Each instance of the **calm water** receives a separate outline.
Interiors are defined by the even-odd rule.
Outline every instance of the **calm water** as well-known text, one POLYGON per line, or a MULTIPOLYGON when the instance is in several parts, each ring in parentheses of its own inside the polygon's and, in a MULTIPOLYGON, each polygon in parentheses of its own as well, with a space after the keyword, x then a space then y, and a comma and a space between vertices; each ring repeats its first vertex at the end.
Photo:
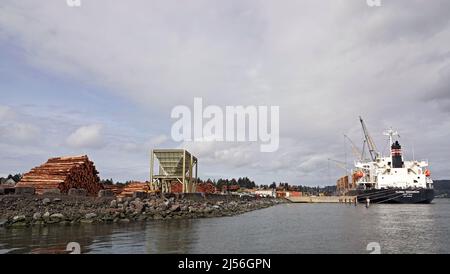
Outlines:
POLYGON ((381 246, 381 253, 450 253, 450 199, 436 199, 432 205, 374 205, 367 209, 361 205, 357 207, 338 204, 285 204, 232 217, 189 220, 154 221, 138 224, 104 225, 88 225, 72 227, 58 226, 18 229, 0 230, 0 253, 10 253, 50 252, 64 249, 68 242, 80 242, 83 253, 368 253, 365 248, 369 242, 378 242, 381 246))

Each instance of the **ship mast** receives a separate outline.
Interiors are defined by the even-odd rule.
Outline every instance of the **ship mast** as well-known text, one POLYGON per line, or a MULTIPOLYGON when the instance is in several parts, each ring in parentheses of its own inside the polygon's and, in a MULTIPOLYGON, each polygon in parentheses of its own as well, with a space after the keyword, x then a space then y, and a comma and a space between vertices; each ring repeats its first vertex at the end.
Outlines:
POLYGON ((389 136, 389 144, 390 148, 392 146, 394 142, 394 138, 392 137, 396 136, 400 137, 400 136, 396 130, 395 132, 392 128, 388 130, 387 129, 384 133, 383 131, 383 135, 388 136, 389 136))
MULTIPOLYGON (((394 151, 392 148, 394 143, 394 136, 396 136, 400 137, 400 136, 397 131, 395 131, 391 128, 382 133, 384 134, 382 135, 389 136, 389 147, 391 150, 391 157, 394 157, 393 151, 394 151)), ((396 151, 395 149, 395 153, 397 153, 397 150, 396 151)))

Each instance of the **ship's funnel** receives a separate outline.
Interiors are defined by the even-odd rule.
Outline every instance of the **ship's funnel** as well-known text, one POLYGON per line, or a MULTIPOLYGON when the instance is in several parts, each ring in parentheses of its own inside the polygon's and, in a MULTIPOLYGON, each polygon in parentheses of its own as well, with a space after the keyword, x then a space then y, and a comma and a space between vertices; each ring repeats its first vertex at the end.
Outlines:
POLYGON ((398 141, 396 141, 392 144, 391 148, 392 164, 393 169, 394 168, 403 168, 404 162, 403 164, 402 151, 401 146, 398 141))

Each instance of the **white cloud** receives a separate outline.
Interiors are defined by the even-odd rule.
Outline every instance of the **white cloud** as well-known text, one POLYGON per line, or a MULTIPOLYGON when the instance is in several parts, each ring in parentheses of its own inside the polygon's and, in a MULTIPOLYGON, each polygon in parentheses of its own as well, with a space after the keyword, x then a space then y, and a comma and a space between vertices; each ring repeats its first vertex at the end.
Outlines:
POLYGON ((163 144, 167 141, 169 140, 168 136, 164 134, 162 134, 160 135, 154 136, 149 139, 146 143, 146 147, 147 146, 151 148, 159 146, 163 144))
POLYGON ((137 152, 141 150, 141 148, 137 143, 130 142, 123 144, 121 147, 121 149, 127 152, 137 152))
POLYGON ((40 129, 35 126, 30 124, 20 123, 15 123, 17 124, 13 124, 6 132, 6 135, 10 135, 15 140, 19 142, 28 142, 36 140, 39 138, 40 129))
POLYGON ((168 136, 164 134, 160 134, 152 137, 148 140, 144 142, 141 143, 137 142, 127 142, 123 143, 120 147, 124 151, 132 153, 144 151, 147 152, 150 150, 162 145, 169 140, 168 136))
POLYGON ((11 110, 7 108, 2 110, 1 106, 0 109, 0 127, 0 142, 4 143, 15 144, 36 144, 39 140, 41 130, 36 126, 27 122, 17 121, 13 118, 15 115, 11 110))
POLYGON ((103 135, 102 137, 103 126, 98 124, 83 126, 79 128, 68 137, 66 141, 69 146, 76 148, 98 148, 104 145, 103 135))
POLYGON ((0 123, 5 122, 14 118, 15 116, 15 114, 13 110, 8 106, 4 106, 0 105, 0 123))
MULTIPOLYGON (((137 0, 130 3, 123 1, 86 1, 78 10, 50 1, 27 1, 3 0, 0 6, 0 39, 12 47, 24 49, 23 60, 43 71, 104 86, 104 94, 113 93, 155 112, 162 124, 171 122, 168 112, 162 110, 181 104, 192 105, 193 97, 204 97, 204 104, 231 105, 280 105, 280 138, 290 141, 281 142, 279 152, 268 155, 259 153, 259 147, 246 144, 197 144, 194 149, 203 164, 201 171, 218 167, 224 175, 239 167, 255 176, 269 179, 279 172, 279 178, 297 179, 314 172, 324 174, 328 157, 343 160, 342 132, 346 130, 359 146, 361 137, 357 116, 364 115, 374 137, 381 144, 379 135, 386 126, 400 127, 403 136, 417 136, 416 151, 434 145, 422 155, 439 163, 447 163, 449 131, 438 124, 449 124, 450 56, 447 51, 450 43, 449 0, 423 1, 388 1, 380 8, 368 8, 365 0, 351 1, 322 0, 268 1, 157 1, 137 0)), ((151 140, 132 138, 122 141, 124 150, 135 152, 168 143, 160 126, 155 126, 151 140)), ((73 147, 98 147, 101 142, 100 130, 92 129, 72 134, 68 141, 73 147)), ((447 176, 450 169, 442 164, 437 173, 447 176)), ((306 181, 318 181, 312 174, 306 181)), ((6 110, 0 107, 0 118, 6 110)))

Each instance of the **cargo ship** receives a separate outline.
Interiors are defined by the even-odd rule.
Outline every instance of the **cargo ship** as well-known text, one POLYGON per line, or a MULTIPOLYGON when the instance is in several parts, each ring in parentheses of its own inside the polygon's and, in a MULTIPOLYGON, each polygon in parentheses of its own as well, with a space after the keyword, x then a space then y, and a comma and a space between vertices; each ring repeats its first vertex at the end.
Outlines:
POLYGON ((370 159, 361 159, 355 162, 355 168, 353 173, 353 177, 356 186, 355 193, 359 202, 364 203, 368 200, 372 203, 399 203, 403 204, 430 203, 434 198, 433 182, 431 178, 431 174, 428 161, 404 160, 403 156, 402 147, 399 141, 400 135, 391 128, 383 133, 389 138, 390 151, 390 155, 386 156, 382 156, 377 150, 375 144, 370 136, 362 118, 360 116, 360 120, 365 136, 365 146, 367 145, 370 155, 370 159))

